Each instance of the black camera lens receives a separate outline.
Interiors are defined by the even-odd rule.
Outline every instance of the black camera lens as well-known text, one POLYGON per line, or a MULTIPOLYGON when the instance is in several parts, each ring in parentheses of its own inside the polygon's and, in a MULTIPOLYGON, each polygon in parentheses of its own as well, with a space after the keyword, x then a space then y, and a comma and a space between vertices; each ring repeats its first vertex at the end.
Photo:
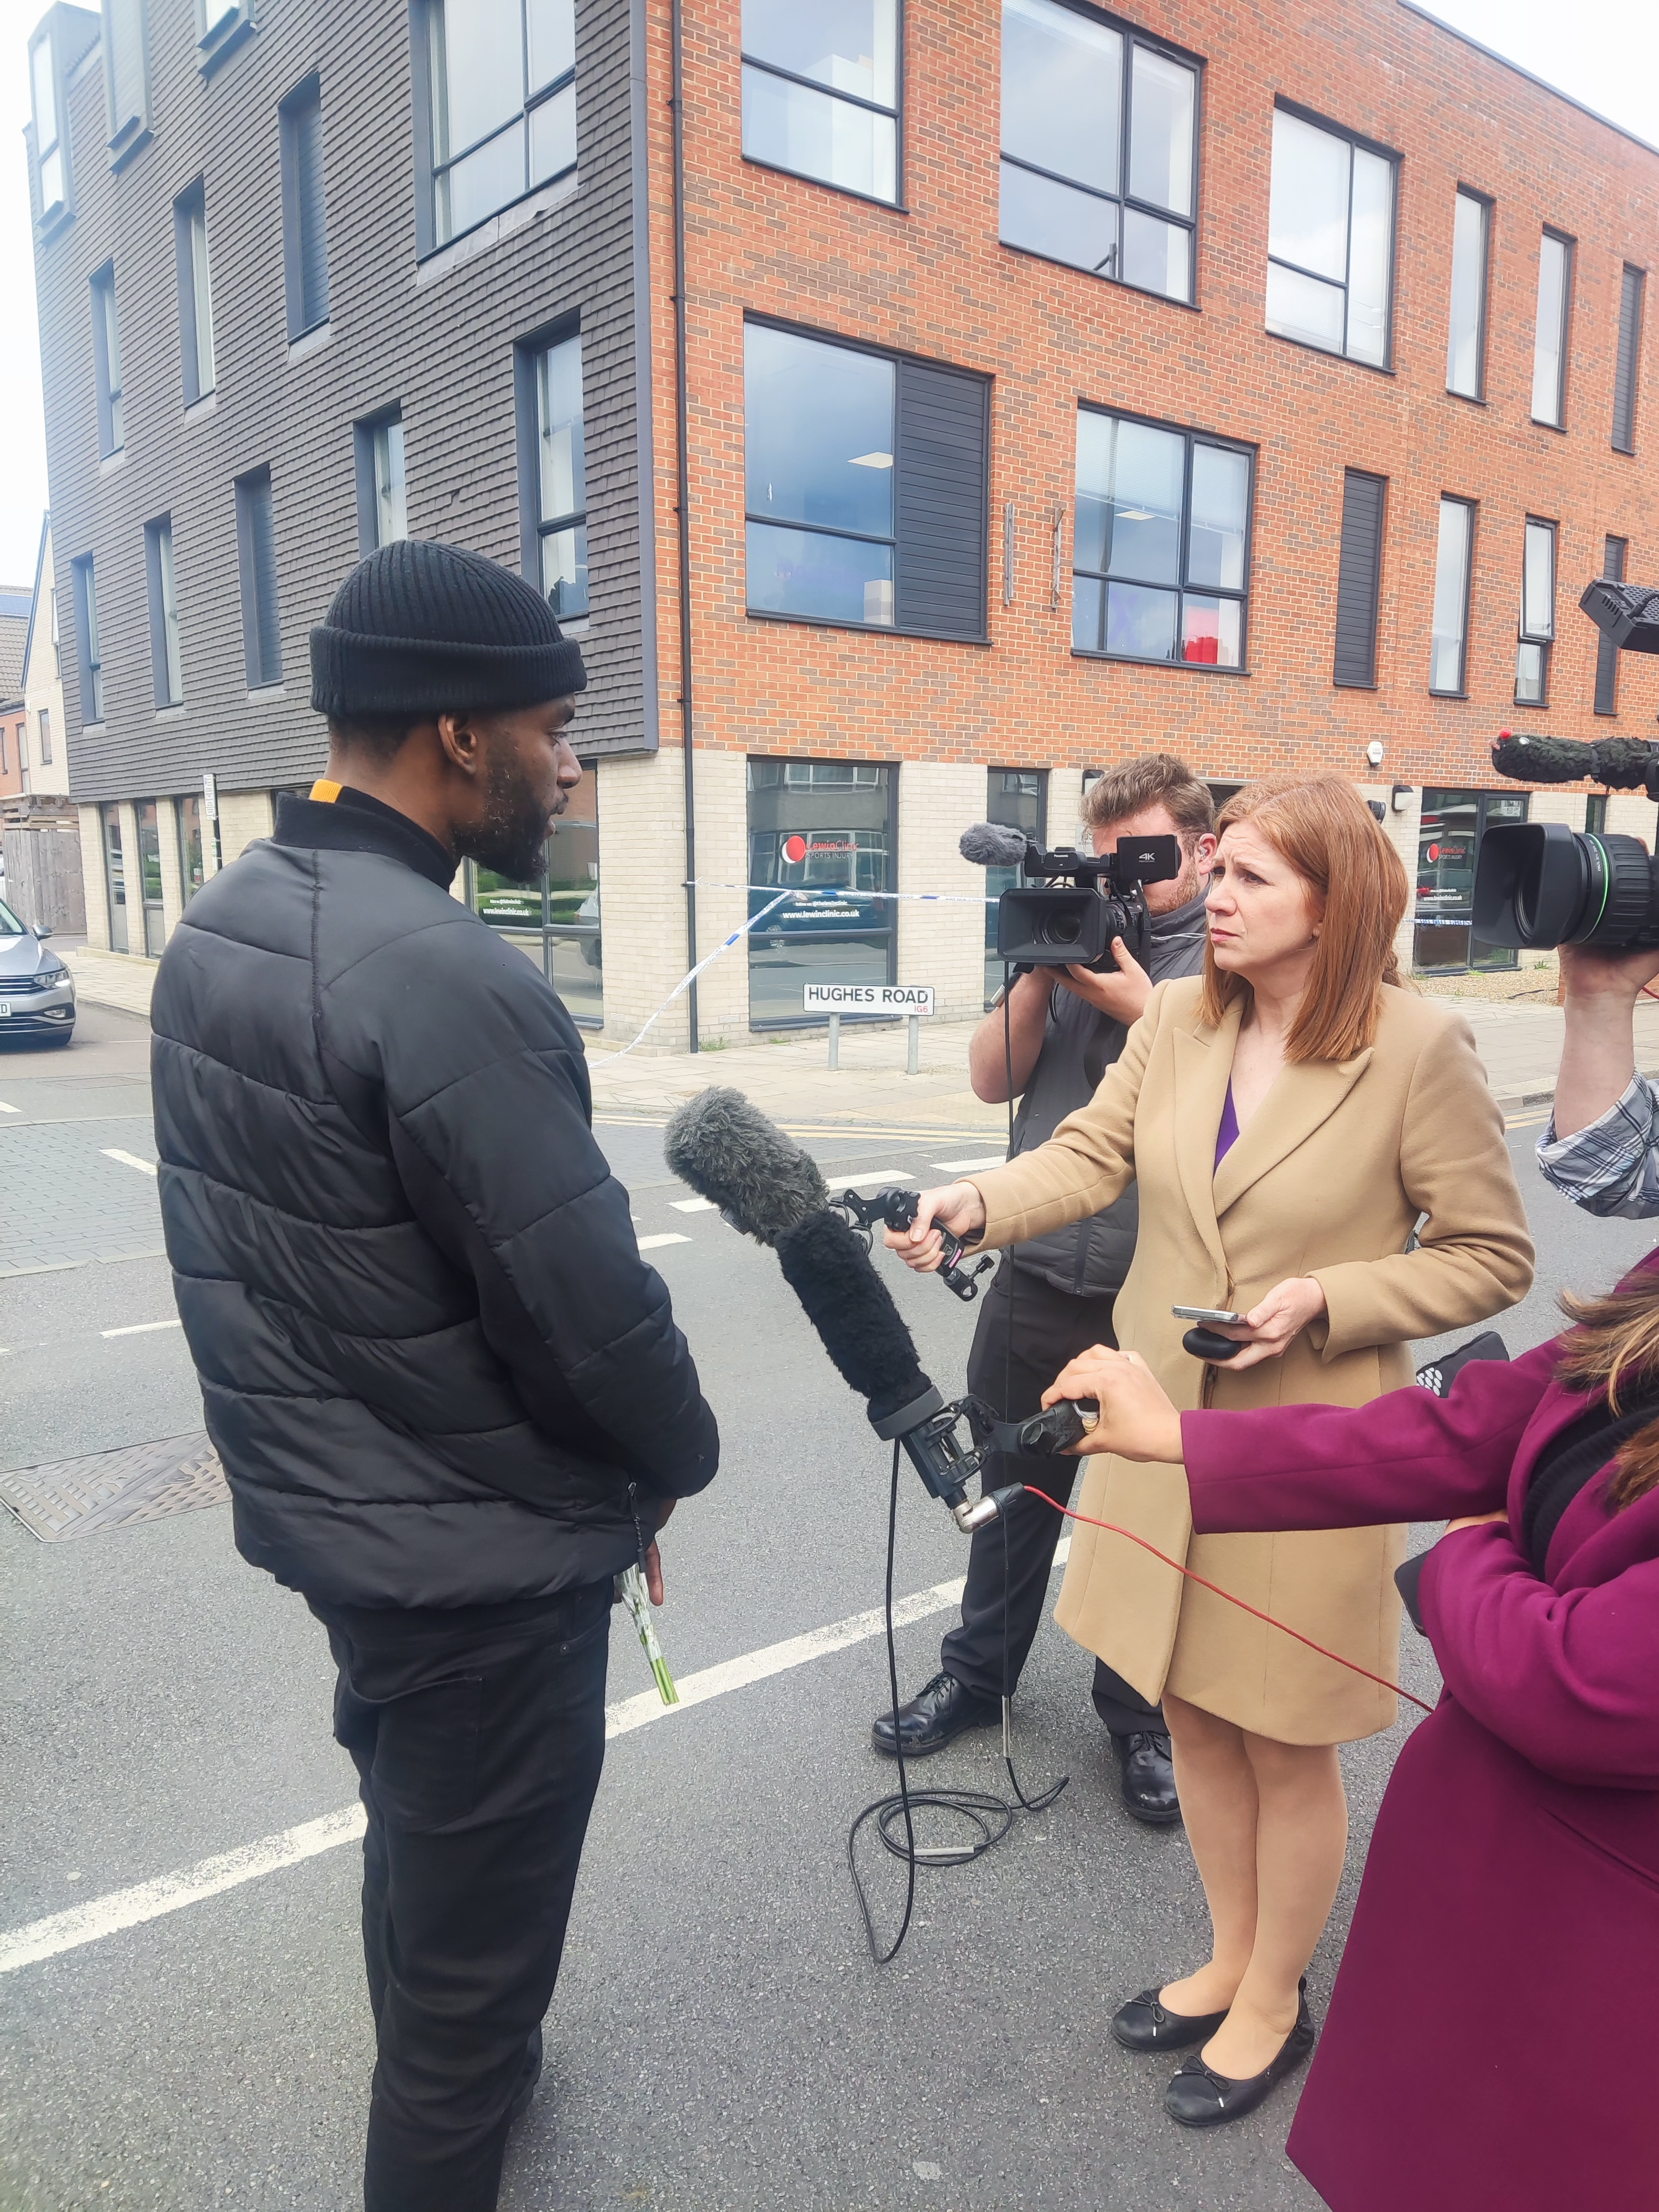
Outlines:
POLYGON ((1078 944, 1082 930, 1081 915, 1075 908, 1052 910, 1042 919, 1041 932, 1044 942, 1053 945, 1069 946, 1078 944))
POLYGON ((1653 860, 1638 839, 1615 833, 1587 835, 1557 823, 1499 825, 1486 830, 1480 846, 1473 896, 1473 935, 1478 942, 1547 950, 1565 943, 1613 948, 1659 944, 1659 896, 1656 896, 1653 860))

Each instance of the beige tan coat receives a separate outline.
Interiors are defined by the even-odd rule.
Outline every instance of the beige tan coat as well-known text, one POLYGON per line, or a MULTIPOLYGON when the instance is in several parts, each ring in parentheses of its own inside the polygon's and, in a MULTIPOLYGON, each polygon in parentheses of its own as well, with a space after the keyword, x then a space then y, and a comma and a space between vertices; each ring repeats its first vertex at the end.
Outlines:
MULTIPOLYGON (((1409 1341, 1483 1321, 1523 1297, 1532 1282, 1533 1249, 1498 1113, 1464 1019, 1398 988, 1384 988, 1376 1044, 1347 1061, 1287 1065, 1218 1170, 1213 1158, 1238 1029, 1237 1005, 1214 1031, 1199 1020, 1200 979, 1161 984, 1091 1102, 1063 1122, 1048 1142, 998 1170, 971 1176, 987 1206, 986 1247, 1004 1246, 1097 1212, 1139 1180, 1139 1242, 1114 1316, 1120 1344, 1142 1353, 1178 1407, 1243 1407, 1308 1401, 1356 1407, 1412 1380, 1409 1341), (1182 1350, 1175 1303, 1248 1310, 1281 1280, 1310 1274, 1324 1287, 1328 1311, 1279 1358, 1241 1372, 1205 1367, 1182 1350), (1405 1248, 1423 1215, 1418 1249, 1405 1248)), ((1182 1577, 1122 1538, 1077 1524, 1056 1616, 1062 1628, 1154 1700, 1167 1689, 1208 1711, 1280 1741, 1320 1744, 1357 1738, 1391 1724, 1395 1698, 1182 1577)), ((1078 1510, 1133 1530, 1200 1575, 1375 1674, 1397 1680, 1401 1607, 1391 1576, 1405 1551, 1403 1528, 1193 1537, 1184 1472, 1097 1456, 1086 1462, 1078 1510)))

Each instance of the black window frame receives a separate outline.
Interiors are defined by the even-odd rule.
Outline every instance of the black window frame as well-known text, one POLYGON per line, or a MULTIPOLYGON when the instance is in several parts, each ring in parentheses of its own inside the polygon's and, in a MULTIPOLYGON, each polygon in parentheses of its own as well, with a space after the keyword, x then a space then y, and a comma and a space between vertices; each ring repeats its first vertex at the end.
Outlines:
MULTIPOLYGON (((401 428, 404 420, 401 403, 392 403, 353 422, 354 467, 360 557, 365 557, 393 539, 382 539, 379 533, 379 488, 376 447, 380 434, 395 422, 401 428)), ((404 538, 407 534, 407 466, 404 445, 404 538)))
MULTIPOLYGON (((1388 267, 1388 297, 1383 360, 1378 363, 1347 351, 1346 339, 1352 240, 1352 199, 1351 167, 1349 210, 1344 273, 1340 287, 1343 295, 1345 343, 1340 349, 1321 346, 1312 340, 1275 330, 1265 324, 1266 302, 1264 284, 1264 334, 1328 359, 1344 361, 1370 373, 1393 375, 1395 372, 1395 335, 1400 234, 1400 183, 1403 156, 1401 152, 1282 95, 1275 97, 1273 108, 1388 162, 1391 172, 1388 267)), ((1269 231, 1267 265, 1276 265, 1332 287, 1336 281, 1273 254, 1269 231)), ((1269 201, 1271 205, 1271 137, 1269 143, 1269 201)))
POLYGON ((198 61, 202 76, 210 76, 249 39, 258 27, 253 0, 237 0, 213 22, 209 21, 206 0, 195 0, 198 61))
POLYGON ((1453 266, 1455 270, 1455 202, 1466 198, 1481 210, 1480 258, 1476 343, 1475 390, 1468 392, 1452 383, 1450 358, 1453 334, 1450 301, 1449 310, 1446 389, 1449 395, 1477 404, 1486 404, 1491 282, 1495 203, 1491 196, 1460 181, 1454 191, 1453 266))
POLYGON ((213 327, 211 242, 206 219, 204 177, 199 176, 173 200, 178 287, 181 373, 184 404, 188 409, 213 396, 217 391, 217 363, 213 327), (214 380, 204 386, 201 380, 202 349, 196 276, 195 222, 200 219, 205 295, 207 298, 207 351, 214 380))
POLYGON ((109 168, 118 173, 151 139, 150 97, 146 0, 101 0, 101 44, 109 125, 109 168), (136 50, 136 70, 118 71, 118 56, 127 36, 136 50), (126 115, 119 111, 129 103, 123 98, 123 80, 131 85, 136 76, 136 95, 126 115), (125 18, 125 30, 118 34, 117 20, 125 18))
POLYGON ((71 562, 82 727, 103 727, 106 705, 104 694, 101 634, 97 605, 96 556, 89 551, 71 562), (87 713, 89 702, 94 711, 87 713))
POLYGON ((1549 683, 1559 597, 1559 522, 1528 514, 1523 520, 1522 608, 1517 630, 1517 662, 1514 705, 1537 710, 1547 710, 1549 704, 1549 683), (1551 628, 1547 634, 1526 629, 1526 554, 1528 532, 1535 527, 1548 532, 1551 542, 1551 628), (1526 644, 1540 647, 1540 695, 1536 700, 1523 700, 1520 696, 1519 647, 1526 644))
POLYGON ((1340 520, 1332 682, 1334 688, 1376 690, 1378 687, 1378 648, 1389 478, 1376 472, 1345 467, 1340 520), (1370 521, 1369 552, 1358 541, 1365 520, 1358 486, 1375 487, 1375 511, 1370 521), (1364 639, 1344 638, 1345 623, 1351 631, 1356 614, 1364 621, 1364 639), (1370 573, 1368 585, 1358 563, 1362 558, 1369 558, 1370 573))
MULTIPOLYGON (((586 480, 586 390, 580 314, 569 313, 514 342, 514 391, 521 574, 538 590, 542 590, 542 547, 544 539, 567 529, 580 528, 586 548, 589 512, 586 480), (540 477, 538 363, 543 356, 574 340, 578 345, 579 374, 581 377, 584 459, 584 504, 580 507, 544 523, 540 514, 540 477)), ((587 624, 592 612, 591 548, 588 553, 588 605, 580 613, 556 617, 561 623, 587 624)))
MULTIPOLYGON (((886 987, 898 983, 899 929, 895 894, 899 889, 899 790, 902 761, 864 756, 843 761, 840 757, 793 753, 745 755, 745 801, 744 830, 744 874, 750 880, 749 896, 750 914, 764 907, 775 887, 761 887, 752 878, 752 793, 750 778, 755 763, 778 763, 786 772, 781 781, 787 788, 787 769, 792 766, 843 765, 885 770, 887 895, 875 901, 887 919, 859 933, 867 937, 885 933, 886 987)), ((821 1012, 805 1012, 756 1017, 752 981, 755 951, 767 941, 765 925, 749 933, 748 972, 745 977, 750 1033, 775 1032, 823 1027, 827 1018, 821 1012)), ((896 1022, 891 1012, 848 1013, 840 1017, 846 1026, 896 1022)), ((865 629, 876 625, 827 624, 830 627, 865 629)))
MULTIPOLYGON (((941 643, 989 647, 990 462, 992 379, 980 371, 757 313, 744 313, 742 327, 769 329, 800 339, 892 363, 895 371, 892 538, 749 512, 746 499, 746 449, 744 520, 745 540, 750 523, 893 546, 894 619, 891 624, 757 608, 748 604, 745 555, 745 616, 751 621, 847 630, 871 635, 923 637, 941 643), (902 558, 901 453, 903 435, 902 387, 905 367, 957 378, 979 386, 982 405, 981 454, 983 476, 979 519, 981 552, 978 576, 978 627, 971 632, 939 629, 900 620, 900 565, 902 558)), ((745 442, 747 433, 747 397, 744 392, 745 442)))
POLYGON ((1533 361, 1533 389, 1529 392, 1528 420, 1534 425, 1565 435, 1567 428, 1566 405, 1572 331, 1572 312, 1577 261, 1577 238, 1548 222, 1540 226, 1539 268, 1541 273, 1544 240, 1553 240, 1565 248, 1565 257, 1559 344, 1556 419, 1540 416, 1531 410, 1535 395, 1538 330, 1534 294, 1534 342, 1533 361))
MULTIPOLYGON (((1593 711, 1598 716, 1614 717, 1618 714, 1617 690, 1620 647, 1607 631, 1598 629, 1593 711)), ((1626 576, 1628 552, 1628 539, 1609 534, 1605 538, 1601 576, 1615 582, 1622 582, 1626 576)))
POLYGON ((157 713, 183 706, 185 698, 182 669, 182 633, 177 601, 176 554, 173 541, 171 513, 153 519, 144 525, 145 556, 154 703, 157 713), (175 690, 167 634, 169 595, 179 659, 178 684, 175 690), (162 540, 166 539, 166 560, 162 556, 162 540))
MULTIPOLYGON (((1075 0, 1054 0, 1053 3, 1118 33, 1126 41, 1125 65, 1121 72, 1120 125, 1120 192, 1111 195, 1002 150, 1000 127, 998 135, 999 182, 1002 161, 1117 206, 1119 212, 1118 258, 1121 258, 1122 214, 1128 208, 1167 224, 1188 229, 1191 295, 1185 299, 1135 283, 1113 271, 1085 270, 1031 247, 998 239, 999 246, 1096 280, 1118 284, 1139 295, 1195 312, 1199 310, 1199 230, 1201 206, 1204 100, 1206 64, 1205 58, 1124 18, 1075 0), (1193 137, 1192 216, 1187 218, 1130 194, 1127 189, 1132 144, 1133 49, 1136 44, 1194 71, 1195 80, 1193 137)), ((998 0, 1000 34, 1003 0, 998 0)))
POLYGON ((326 166, 322 139, 323 126, 320 74, 314 71, 287 94, 278 106, 285 308, 289 343, 327 326, 331 318, 327 220, 326 166), (320 269, 320 311, 307 292, 308 247, 312 243, 307 210, 313 198, 319 234, 314 242, 320 269), (308 189, 305 169, 308 120, 314 117, 316 174, 313 189, 308 189))
POLYGON ((1587 794, 1584 833, 1593 836, 1604 836, 1607 832, 1607 818, 1608 794, 1605 792, 1587 794))
POLYGON ((247 691, 251 694, 273 690, 283 683, 279 572, 276 556, 272 471, 268 463, 240 475, 234 481, 240 606, 247 691), (261 560, 267 544, 270 550, 270 629, 275 638, 275 671, 271 673, 265 655, 266 636, 261 590, 261 560))
POLYGON ((1636 452, 1636 423, 1639 398, 1640 368, 1646 271, 1638 266, 1626 263, 1622 269, 1619 331, 1615 362, 1614 405, 1611 443, 1615 452, 1633 456, 1636 452))
MULTIPOLYGON (((1076 645, 1074 611, 1070 650, 1073 658, 1149 668, 1165 668, 1237 679, 1250 675, 1250 611, 1255 475, 1260 449, 1254 443, 1120 408, 1082 399, 1078 404, 1077 414, 1091 413, 1182 436, 1186 441, 1177 580, 1106 575, 1102 572, 1079 568, 1076 556, 1077 456, 1074 438, 1072 470, 1072 557, 1070 568, 1074 605, 1076 578, 1081 574, 1103 583, 1122 582, 1173 592, 1181 602, 1189 591, 1199 596, 1236 599, 1241 606, 1241 655, 1237 667, 1197 660, 1145 658, 1076 645), (1244 585, 1239 590, 1190 584, 1186 580, 1190 526, 1194 443, 1201 443, 1243 455, 1249 470, 1243 561, 1244 585)), ((1182 608, 1177 607, 1176 637, 1181 640, 1182 608)))
MULTIPOLYGON (((1437 513, 1449 504, 1462 507, 1467 515, 1462 617, 1457 683, 1455 689, 1438 688, 1434 682, 1434 660, 1433 598, 1431 603, 1431 658, 1429 696, 1444 699, 1467 699, 1473 576, 1479 501, 1465 495, 1442 492, 1437 501, 1437 513)), ((1437 554, 1432 596, 1437 599, 1439 582, 1438 554, 1438 530, 1437 526, 1437 554)))
POLYGON ((88 286, 92 331, 98 450, 100 460, 111 460, 125 450, 124 388, 120 359, 119 323, 113 259, 109 259, 93 273, 88 286), (113 342, 114 361, 111 360, 111 338, 113 342))
POLYGON ((773 173, 788 176, 824 190, 841 193, 870 205, 908 212, 905 199, 906 0, 896 0, 895 106, 890 110, 880 104, 805 77, 750 52, 742 42, 741 10, 739 7, 739 69, 755 68, 772 76, 878 116, 892 118, 895 126, 895 191, 891 200, 750 154, 742 142, 742 90, 740 73, 738 112, 741 158, 745 164, 773 173))
MULTIPOLYGON (((442 10, 445 0, 410 0, 414 138, 417 179, 416 200, 417 262, 446 250, 525 201, 580 174, 580 102, 577 110, 577 154, 572 162, 552 175, 532 183, 464 228, 451 228, 441 235, 438 217, 442 176, 458 163, 514 126, 507 123, 456 151, 451 149, 442 163, 435 160, 435 128, 441 89, 434 83, 433 21, 442 10)), ((525 41, 526 96, 517 118, 527 134, 532 113, 578 83, 580 58, 549 84, 529 94, 526 0, 520 0, 522 33, 525 41)))

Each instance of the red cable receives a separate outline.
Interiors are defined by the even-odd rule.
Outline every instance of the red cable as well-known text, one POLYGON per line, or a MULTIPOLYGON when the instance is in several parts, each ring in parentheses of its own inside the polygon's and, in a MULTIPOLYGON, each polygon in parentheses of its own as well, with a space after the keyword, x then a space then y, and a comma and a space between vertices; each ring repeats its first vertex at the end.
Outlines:
POLYGON ((1085 1516, 1058 1503, 1042 1491, 1028 1483, 1023 1486, 1065 1516, 1115 1534, 1142 1547, 1164 1564, 1231 1604, 1300 1642, 1316 1653, 1408 1700, 1427 1714, 1435 1709, 1396 1683, 1375 1674, 1332 1651, 1169 1557, 1147 1540, 1122 1528, 1085 1516))

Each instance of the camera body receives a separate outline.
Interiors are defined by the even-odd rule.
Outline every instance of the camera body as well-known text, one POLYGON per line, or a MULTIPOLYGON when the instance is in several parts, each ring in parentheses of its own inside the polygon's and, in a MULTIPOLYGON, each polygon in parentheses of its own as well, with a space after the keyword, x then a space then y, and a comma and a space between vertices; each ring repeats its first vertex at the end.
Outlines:
MULTIPOLYGON (((1636 837, 1619 833, 1577 831, 1561 823, 1501 824, 1486 830, 1478 854, 1472 902, 1472 934, 1482 943, 1534 949, 1581 944, 1608 951, 1659 947, 1659 872, 1647 848, 1636 837)), ((1638 740, 1606 739, 1592 744, 1504 731, 1492 752, 1499 774, 1533 782, 1561 783, 1587 780, 1659 799, 1659 746, 1638 740)))
POLYGON ((1145 963, 1152 921, 1143 892, 1146 884, 1177 878, 1183 865, 1179 838, 1168 834, 1119 839, 1113 853, 1096 858, 1069 848, 1050 851, 1028 845, 1022 867, 1025 876, 1051 879, 1042 887, 1021 885, 1004 892, 998 902, 996 951, 1000 960, 1026 967, 1076 964, 1104 971, 1115 969, 1112 942, 1120 936, 1133 957, 1145 963))

